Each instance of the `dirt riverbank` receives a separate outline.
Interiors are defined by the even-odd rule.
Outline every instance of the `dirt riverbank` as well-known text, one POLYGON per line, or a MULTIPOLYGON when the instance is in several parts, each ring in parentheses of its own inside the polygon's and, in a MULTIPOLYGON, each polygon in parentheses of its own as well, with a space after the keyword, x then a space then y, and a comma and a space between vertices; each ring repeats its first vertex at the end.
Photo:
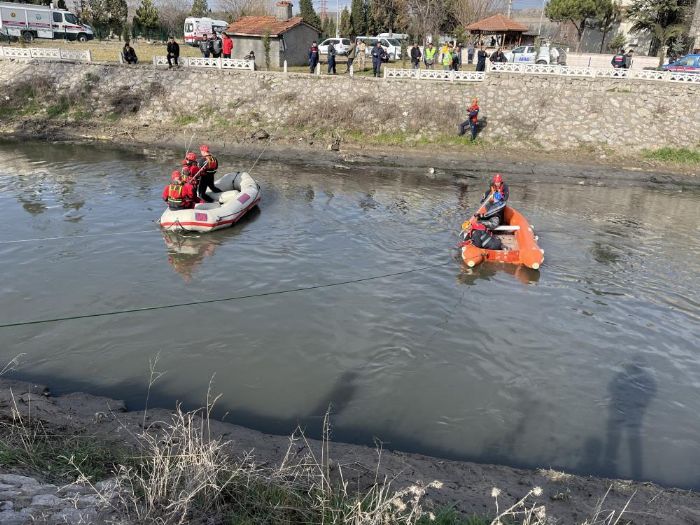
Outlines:
POLYGON ((131 126, 123 122, 99 124, 23 119, 9 119, 0 125, 0 137, 5 140, 43 140, 50 142, 102 144, 141 151, 154 156, 180 156, 188 144, 208 143, 220 158, 230 157, 333 166, 373 166, 387 169, 420 170, 432 177, 449 177, 461 173, 480 175, 497 172, 516 176, 523 180, 549 180, 566 182, 586 180, 591 183, 611 185, 643 184, 656 187, 663 185, 675 188, 700 187, 700 165, 651 160, 638 153, 620 155, 610 151, 590 150, 542 151, 531 148, 523 149, 484 142, 473 144, 379 144, 370 137, 336 137, 290 130, 227 131, 223 140, 220 132, 204 129, 180 129, 161 126, 131 126))
MULTIPOLYGON (((581 523, 595 514, 597 503, 603 500, 602 509, 607 513, 627 507, 620 523, 649 524, 691 524, 700 522, 700 495, 691 491, 661 487, 656 484, 578 476, 547 470, 522 470, 503 466, 444 460, 425 456, 383 450, 379 467, 377 449, 341 443, 330 443, 331 468, 342 468, 346 480, 363 485, 371 484, 377 472, 394 480, 392 488, 399 489, 421 482, 425 485, 435 480, 441 482, 441 488, 427 488, 425 505, 435 509, 448 505, 467 515, 493 516, 495 508, 491 492, 494 487, 501 490, 501 505, 514 502, 536 486, 542 488, 542 495, 535 500, 547 507, 547 516, 563 524, 581 523)), ((45 386, 0 378, 0 419, 8 425, 18 413, 52 434, 73 434, 94 442, 110 443, 116 447, 134 447, 136 435, 144 431, 144 425, 157 430, 159 421, 171 421, 171 411, 160 409, 149 410, 145 420, 143 412, 130 412, 122 401, 80 393, 54 397, 45 386)), ((290 438, 265 434, 225 422, 212 421, 210 425, 212 438, 222 437, 231 443, 227 448, 231 454, 238 457, 251 451, 257 464, 278 465, 288 448, 290 438)), ((0 470, 40 475, 21 466, 5 464, 0 470)), ((310 440, 309 447, 321 456, 321 441, 310 440)), ((298 454, 306 447, 303 443, 297 443, 298 454)))

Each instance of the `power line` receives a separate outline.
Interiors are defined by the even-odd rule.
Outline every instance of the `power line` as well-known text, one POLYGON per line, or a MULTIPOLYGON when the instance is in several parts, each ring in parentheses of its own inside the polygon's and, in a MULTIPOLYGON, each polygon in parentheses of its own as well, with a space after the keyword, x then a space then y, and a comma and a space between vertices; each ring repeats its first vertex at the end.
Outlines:
POLYGON ((396 272, 356 279, 289 289, 272 291, 246 295, 170 304, 150 306, 105 312, 43 319, 0 324, 0 329, 73 320, 110 316, 141 312, 200 305, 234 301, 314 290, 365 282, 419 272, 451 264, 451 260, 442 263, 396 272))

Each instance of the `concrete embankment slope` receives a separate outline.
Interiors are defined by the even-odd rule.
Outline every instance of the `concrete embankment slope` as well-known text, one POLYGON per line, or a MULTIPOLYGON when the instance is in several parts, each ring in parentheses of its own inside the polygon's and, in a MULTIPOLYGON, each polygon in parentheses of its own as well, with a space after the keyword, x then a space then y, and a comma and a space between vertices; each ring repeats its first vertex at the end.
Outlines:
POLYGON ((568 149, 589 146, 634 150, 667 146, 696 147, 700 136, 700 85, 655 81, 500 74, 489 74, 485 81, 471 83, 405 80, 390 80, 343 76, 331 77, 289 73, 182 70, 156 70, 149 66, 138 66, 0 61, 0 111, 3 133, 61 130, 85 131, 84 136, 118 139, 121 131, 126 138, 133 129, 148 129, 155 139, 184 130, 206 130, 229 137, 233 143, 261 127, 278 136, 337 134, 342 140, 372 143, 372 136, 398 135, 408 144, 421 144, 433 136, 454 136, 471 97, 478 96, 487 124, 481 136, 485 141, 509 147, 568 149))

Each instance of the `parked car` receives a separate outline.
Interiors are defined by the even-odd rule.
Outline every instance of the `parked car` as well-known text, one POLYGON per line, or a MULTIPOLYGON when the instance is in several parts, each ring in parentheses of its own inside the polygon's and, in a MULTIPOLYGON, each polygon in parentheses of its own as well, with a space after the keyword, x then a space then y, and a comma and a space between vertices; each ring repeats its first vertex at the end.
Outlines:
POLYGON ((401 42, 395 39, 379 37, 359 36, 355 39, 359 41, 364 41, 366 45, 366 55, 370 57, 372 48, 376 46, 376 42, 379 41, 380 45, 388 54, 390 60, 397 60, 401 58, 401 42))
POLYGON ((566 65, 566 50, 560 47, 547 45, 543 45, 538 48, 534 46, 520 46, 504 53, 508 62, 520 63, 541 64, 566 65))
POLYGON ((700 73, 700 54, 689 54, 671 63, 663 65, 661 69, 665 71, 693 73, 700 73))
POLYGON ((351 43, 349 39, 345 38, 328 38, 322 42, 319 46, 319 53, 328 55, 328 45, 332 42, 335 48, 337 55, 346 55, 351 43))

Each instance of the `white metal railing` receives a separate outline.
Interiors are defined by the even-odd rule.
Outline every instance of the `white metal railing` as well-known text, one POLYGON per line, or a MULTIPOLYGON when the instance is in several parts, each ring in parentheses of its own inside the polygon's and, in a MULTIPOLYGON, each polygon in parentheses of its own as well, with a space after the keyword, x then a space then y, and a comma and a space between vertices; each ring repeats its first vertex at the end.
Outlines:
MULTIPOLYGON (((211 68, 232 70, 236 69, 245 70, 254 70, 254 61, 242 59, 214 58, 197 58, 199 57, 190 58, 180 57, 179 62, 181 66, 190 67, 211 68)), ((167 56, 153 56, 153 66, 164 66, 168 65, 167 56)))
POLYGON ((91 52, 88 50, 67 50, 59 48, 26 48, 18 47, 0 46, 0 58, 9 59, 37 59, 60 60, 91 62, 91 52))
POLYGON ((406 69, 384 68, 384 78, 406 78, 449 81, 483 81, 485 77, 484 72, 466 71, 439 70, 419 69, 406 69))
POLYGON ((574 67, 568 66, 508 63, 492 63, 488 71, 496 73, 510 73, 544 75, 550 75, 574 77, 611 78, 650 80, 674 82, 685 82, 700 83, 700 74, 652 70, 641 70, 606 68, 574 67))

